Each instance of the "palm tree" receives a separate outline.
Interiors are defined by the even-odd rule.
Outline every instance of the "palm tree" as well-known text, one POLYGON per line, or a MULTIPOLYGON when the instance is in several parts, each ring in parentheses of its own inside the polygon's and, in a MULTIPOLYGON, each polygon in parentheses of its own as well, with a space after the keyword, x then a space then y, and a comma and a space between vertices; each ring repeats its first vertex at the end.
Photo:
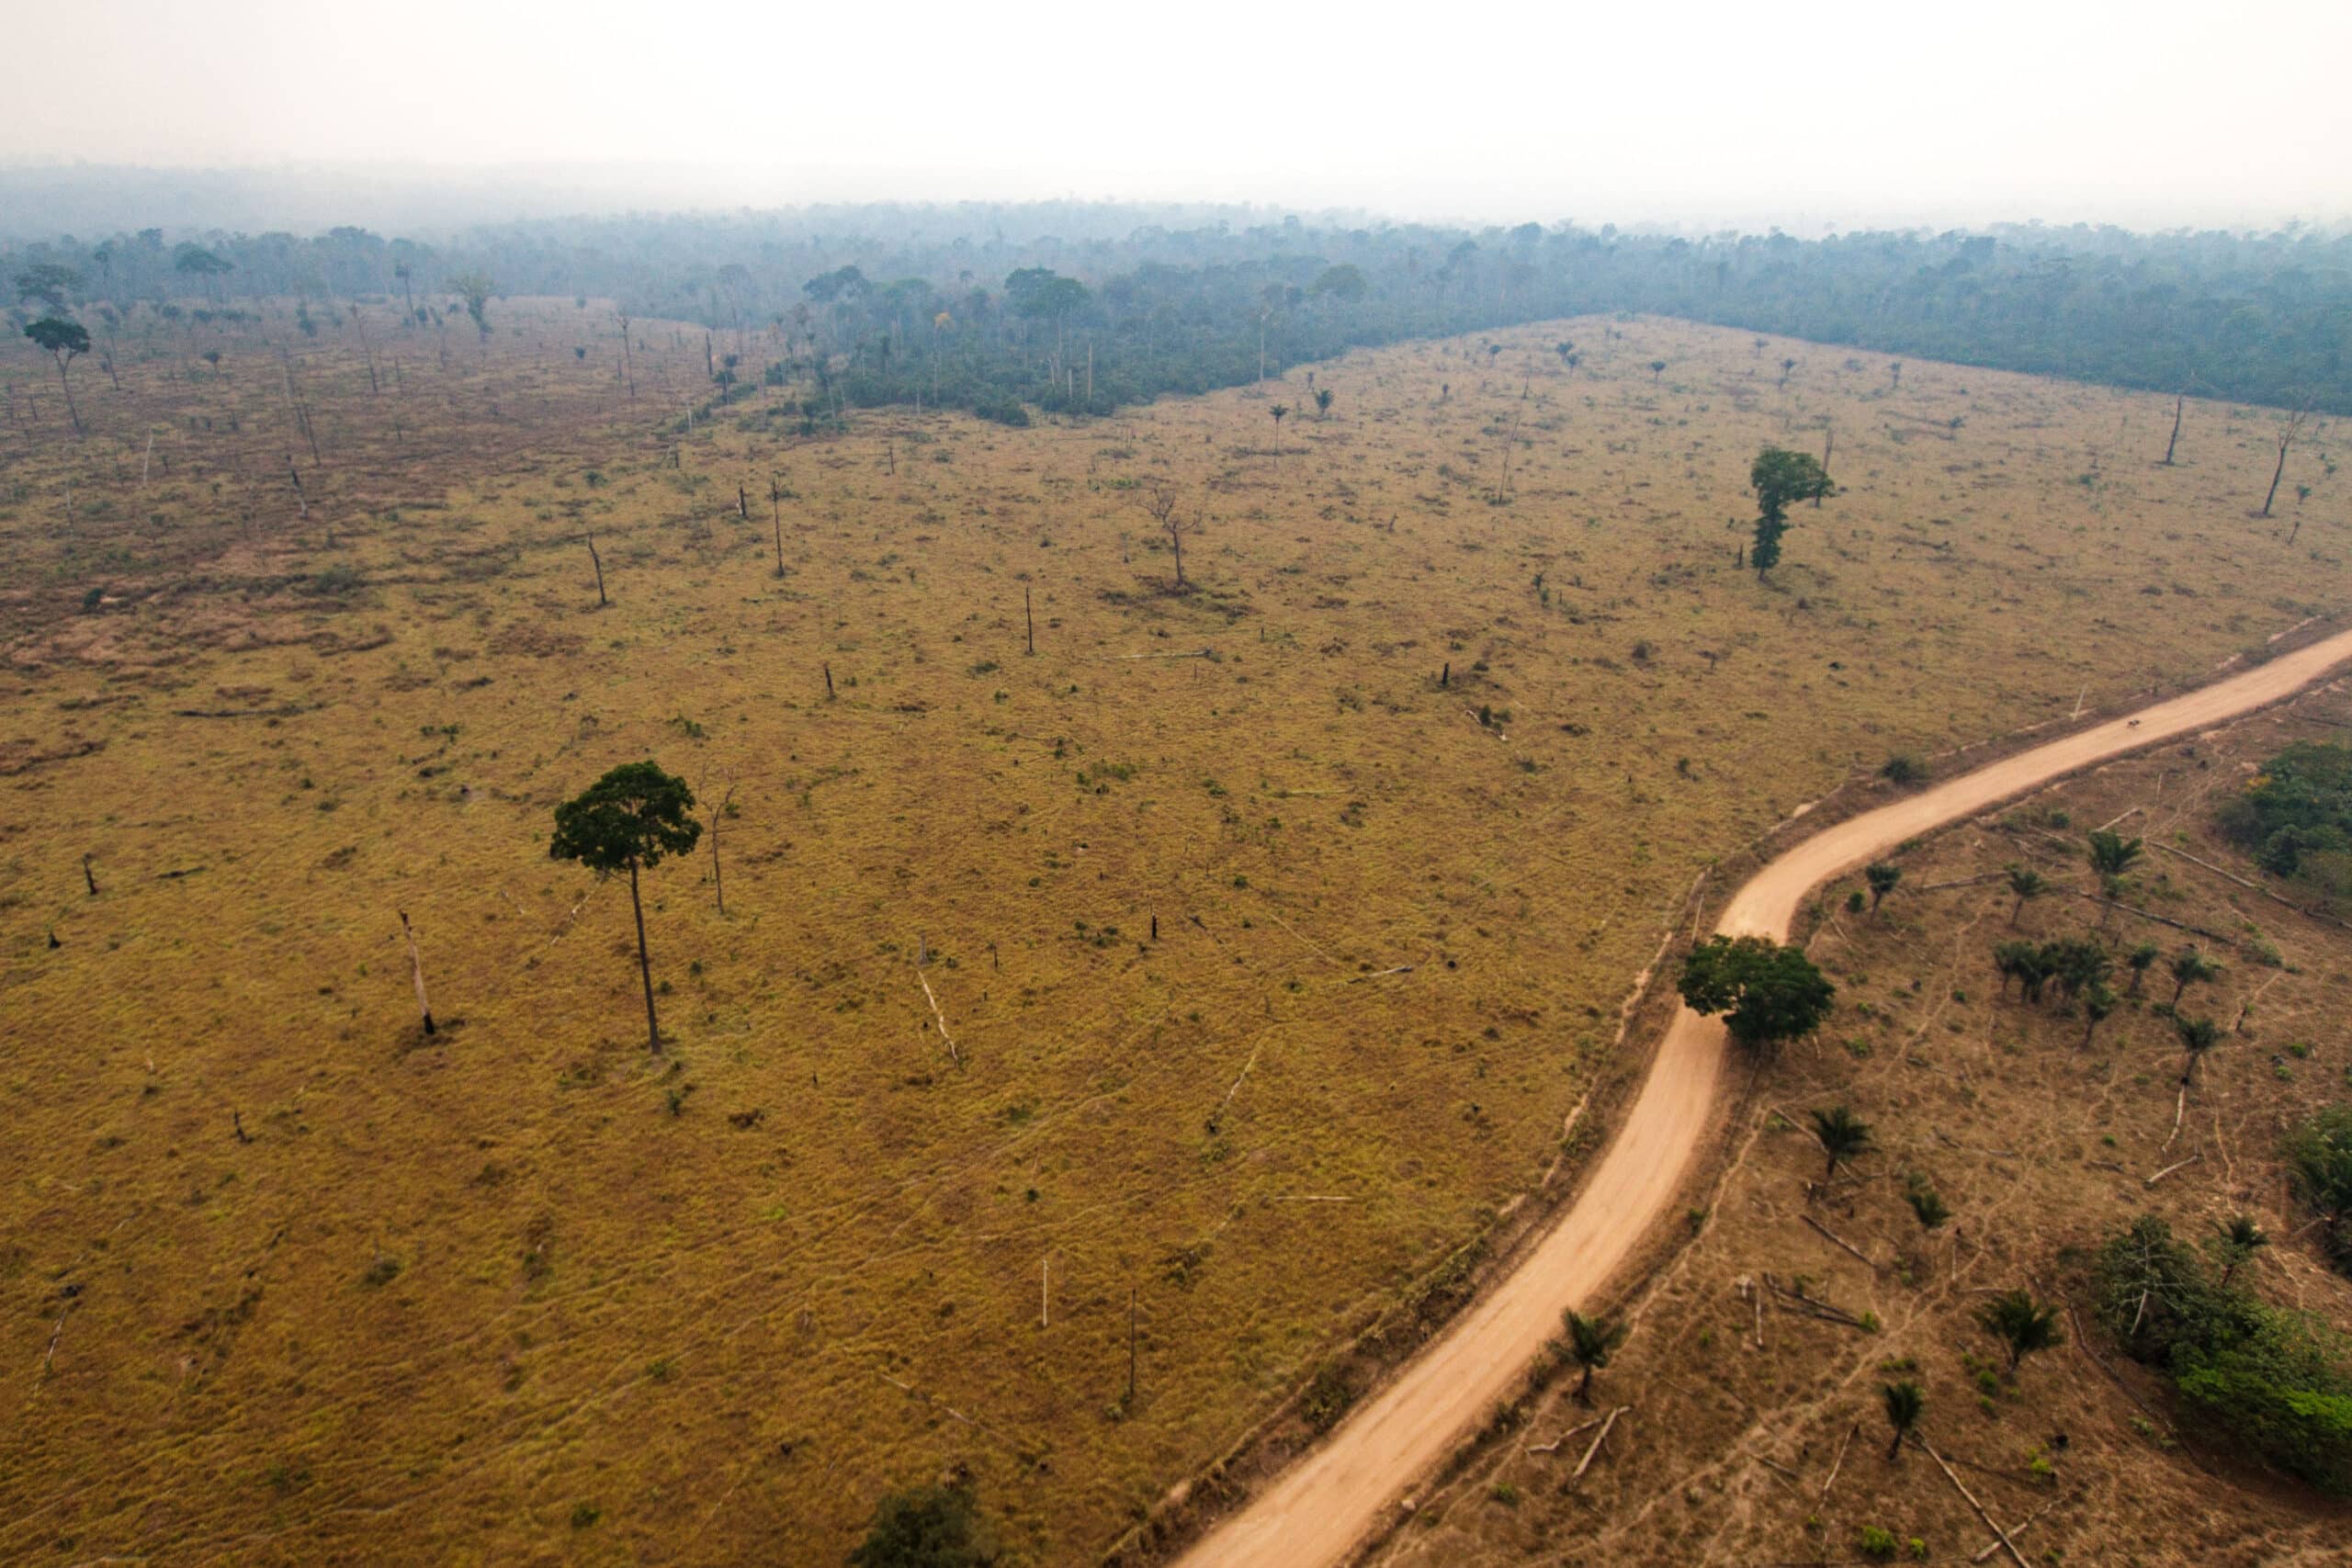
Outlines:
POLYGON ((2226 1261, 2220 1283, 2226 1289, 2238 1267, 2251 1259, 2254 1254, 2269 1244, 2269 1237, 2250 1216, 2240 1214, 2233 1217, 2226 1224, 2216 1226, 2219 1239, 2218 1250, 2226 1261))
POLYGON ((2039 897, 2047 890, 2047 882, 2038 872, 2030 868, 2012 866, 2007 869, 2007 885, 2016 900, 2009 924, 2012 929, 2017 926, 2023 908, 2027 903, 2039 897))
POLYGON ((2055 1307, 2038 1303, 2027 1291, 2014 1290, 1996 1297, 1981 1309, 1976 1317, 1980 1325, 2008 1346, 2010 1372, 2014 1377, 2024 1356, 2063 1343, 2055 1307))
POLYGON ((1871 1145, 1870 1125, 1853 1115, 1848 1107, 1839 1105, 1826 1111, 1815 1110, 1811 1115, 1815 1134, 1826 1154, 1826 1179, 1833 1176, 1839 1164, 1870 1149, 1871 1145))
POLYGON ((1579 1403, 1589 1404, 1589 1389, 1595 1372, 1605 1368, 1628 1333, 1625 1325, 1618 1319, 1588 1317, 1570 1308, 1564 1311, 1564 1322, 1568 1337, 1566 1348, 1569 1359, 1583 1371, 1575 1396, 1579 1403))
POLYGON ((2193 944, 2171 959, 2168 968, 2177 984, 2172 1002, 2177 1008, 2187 987, 2192 984, 2206 983, 2219 976, 2222 966, 2204 957, 2193 944))
POLYGON ((1278 403, 1272 406, 1269 411, 1274 423, 1275 430, 1275 442, 1273 449, 1273 465, 1278 474, 1279 468, 1280 443, 1280 424, 1291 411, 1287 405, 1278 403))
POLYGON ((1871 909, 1874 912, 1886 894, 1894 889, 1902 877, 1901 868, 1888 862, 1873 862, 1865 868, 1865 879, 1871 892, 1871 909))
POLYGON ((2064 996, 2071 998, 2095 987, 2103 987, 2112 968, 2111 959, 2103 945, 2096 941, 2070 938, 2046 944, 2042 951, 2064 996))
POLYGON ((2127 994, 2137 995, 2141 993, 2145 975, 2162 953, 2155 942, 2143 942, 2132 948, 2126 956, 2125 962, 2133 973, 2127 994))
POLYGON ((1657 359, 1648 363, 1652 372, 1655 385, 1668 364, 1665 359, 1657 359))
POLYGON ((1924 1410, 1925 1394, 1917 1383, 1906 1381, 1882 1385, 1882 1393, 1886 1417, 1893 1431, 1893 1439, 1886 1456, 1891 1463, 1898 1457, 1901 1444, 1917 1424, 1924 1410))
MULTIPOLYGON (((2100 880, 2103 890, 2110 902, 2120 897, 2121 878, 2127 870, 2140 859, 2143 852, 2143 840, 2138 838, 2125 839, 2110 829, 2097 829, 2088 834, 2087 852, 2090 866, 2100 880)), ((2111 913, 2111 909, 2102 912, 2102 923, 2111 913)))
POLYGON ((2182 1080, 2184 1087, 2192 1081, 2196 1066, 2203 1055, 2218 1043, 2220 1037, 2219 1026, 2210 1019, 2188 1019, 2175 1017, 2175 1026, 2187 1055, 2182 1080))

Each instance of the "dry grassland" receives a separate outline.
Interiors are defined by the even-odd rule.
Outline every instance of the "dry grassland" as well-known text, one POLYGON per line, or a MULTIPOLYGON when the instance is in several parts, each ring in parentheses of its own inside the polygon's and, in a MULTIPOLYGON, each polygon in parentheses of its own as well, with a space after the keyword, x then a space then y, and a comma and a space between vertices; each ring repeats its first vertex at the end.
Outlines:
POLYGON ((614 384, 608 326, 566 304, 513 309, 487 352, 376 325, 377 396, 354 343, 306 349, 289 398, 277 357, 232 339, 217 374, 172 352, 126 365, 123 395, 77 366, 92 440, 64 440, 36 363, 14 356, 0 546, 9 562, 0 749, 0 1558, 43 1562, 141 1553, 181 1562, 837 1560, 881 1491, 961 1467, 1037 1561, 1084 1562, 1305 1381, 1342 1334, 1395 1303, 1553 1164, 1565 1117, 1609 1058, 1618 1008, 1703 866, 1852 773, 2185 682, 2346 599, 2345 495, 2324 482, 2303 515, 2254 523, 2278 414, 2192 406, 2178 468, 2159 468, 2169 401, 1989 372, 1885 360, 1668 322, 1591 321, 1358 355, 1316 369, 1333 415, 1269 418, 1306 380, 1028 431, 892 411, 809 441, 758 391, 683 435, 651 429, 702 377, 701 342, 642 323, 634 404, 614 384), (722 918, 707 853, 650 874, 647 919, 673 1054, 646 1055, 625 894, 546 858, 550 807, 614 764, 652 755, 729 811, 722 918), (1748 460, 1769 441, 1817 449, 1827 420, 1844 494, 1801 513, 1773 583, 1732 570, 1748 460), (1204 516, 1180 595, 1140 498, 1157 480, 1204 516), (397 912, 414 919, 443 1033, 418 1034, 397 912), (593 529, 613 603, 600 611, 582 531, 593 529), (323 460, 288 421, 305 403, 323 460))

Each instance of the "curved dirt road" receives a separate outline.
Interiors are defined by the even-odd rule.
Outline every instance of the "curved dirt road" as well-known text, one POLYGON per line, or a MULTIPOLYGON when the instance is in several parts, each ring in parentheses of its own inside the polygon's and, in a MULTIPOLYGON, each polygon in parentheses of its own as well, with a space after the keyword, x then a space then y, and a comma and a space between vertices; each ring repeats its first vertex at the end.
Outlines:
MULTIPOLYGON (((1560 1311, 1600 1289, 1678 1196, 1708 1124, 1727 1055, 1722 1024, 1682 1009, 1672 1021, 1627 1119, 1580 1196, 1525 1257, 1386 1385, 1271 1486, 1204 1538, 1182 1560, 1193 1568, 1317 1568, 1344 1562, 1378 1518, 1493 1410, 1559 1328, 1560 1311)), ((2005 759, 1833 826, 1796 845, 1763 868, 1730 899, 1717 931, 1784 938, 1794 911, 1814 886, 1898 843, 2113 755, 2222 721, 2288 695, 2352 654, 2351 630, 2139 712, 2005 759)))

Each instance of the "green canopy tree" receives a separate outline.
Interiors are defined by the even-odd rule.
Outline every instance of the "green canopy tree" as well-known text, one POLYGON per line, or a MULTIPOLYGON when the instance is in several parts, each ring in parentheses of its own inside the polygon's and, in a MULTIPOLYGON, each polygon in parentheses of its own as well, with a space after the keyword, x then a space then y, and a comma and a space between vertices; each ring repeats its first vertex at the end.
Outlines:
POLYGON ((51 315, 28 324, 24 334, 41 349, 50 354, 57 365, 73 429, 78 438, 85 434, 74 401, 67 367, 73 359, 89 352, 92 341, 86 329, 77 322, 51 315))
POLYGON ((1804 1037, 1818 1026, 1833 1006, 1836 989, 1800 948, 1754 935, 1735 939, 1719 935, 1691 951, 1684 959, 1677 987, 1685 1003, 1702 1015, 1723 1014, 1726 1030, 1745 1046, 1761 1053, 1781 1042, 1804 1037))
POLYGON ((84 276, 74 268, 55 263, 36 264, 15 275, 12 280, 20 299, 39 301, 51 315, 63 313, 70 300, 84 286, 84 276))
POLYGON ((1748 560, 1760 576, 1776 565, 1781 555, 1781 540, 1788 527, 1787 508, 1800 500, 1816 500, 1835 493, 1836 488, 1819 461, 1810 455, 1770 446, 1763 449, 1750 468, 1750 487, 1757 495, 1759 511, 1748 560))
POLYGON ((648 1024, 650 1050, 658 1055, 662 1050, 639 887, 639 872, 651 869, 667 856, 689 854, 698 841, 703 827, 692 815, 695 798, 686 784, 650 761, 616 766, 582 795, 556 807, 550 857, 578 862, 602 879, 624 872, 628 874, 648 1024))
POLYGON ((1871 894, 1870 908, 1874 912, 1887 893, 1892 891, 1899 883, 1903 874, 1900 867, 1887 862, 1873 862, 1865 868, 1865 879, 1871 894))

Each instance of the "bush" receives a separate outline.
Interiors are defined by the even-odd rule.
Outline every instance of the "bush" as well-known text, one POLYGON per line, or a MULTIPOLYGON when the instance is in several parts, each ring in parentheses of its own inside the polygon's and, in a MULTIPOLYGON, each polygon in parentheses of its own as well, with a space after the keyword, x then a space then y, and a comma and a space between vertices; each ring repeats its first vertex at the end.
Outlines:
POLYGON ((2185 1400, 2222 1432, 2288 1472, 2329 1490, 2352 1490, 2352 1341, 2317 1318, 2275 1309, 2243 1289, 2222 1286, 2192 1249, 2177 1239, 2163 1220, 2145 1215, 2102 1247, 2095 1276, 2096 1309, 2106 1326, 2133 1357, 2164 1368, 2185 1400))
POLYGON ((935 1485, 894 1492, 881 1499, 865 1540, 848 1555, 852 1568, 986 1568, 1001 1561, 1001 1551, 978 1513, 971 1493, 961 1486, 935 1485))
POLYGON ((2344 1224, 2344 1217, 2352 1212, 2352 1104, 2325 1107, 2294 1130, 2287 1139, 2286 1149, 2297 1194, 2315 1210, 2323 1221, 2322 1245, 2339 1269, 2352 1273, 2352 1228, 2344 1224))
POLYGON ((1925 764, 1909 754, 1896 754, 1889 759, 1880 770, 1880 777, 1898 786, 1907 787, 1925 782, 1928 775, 1928 770, 1925 764))

